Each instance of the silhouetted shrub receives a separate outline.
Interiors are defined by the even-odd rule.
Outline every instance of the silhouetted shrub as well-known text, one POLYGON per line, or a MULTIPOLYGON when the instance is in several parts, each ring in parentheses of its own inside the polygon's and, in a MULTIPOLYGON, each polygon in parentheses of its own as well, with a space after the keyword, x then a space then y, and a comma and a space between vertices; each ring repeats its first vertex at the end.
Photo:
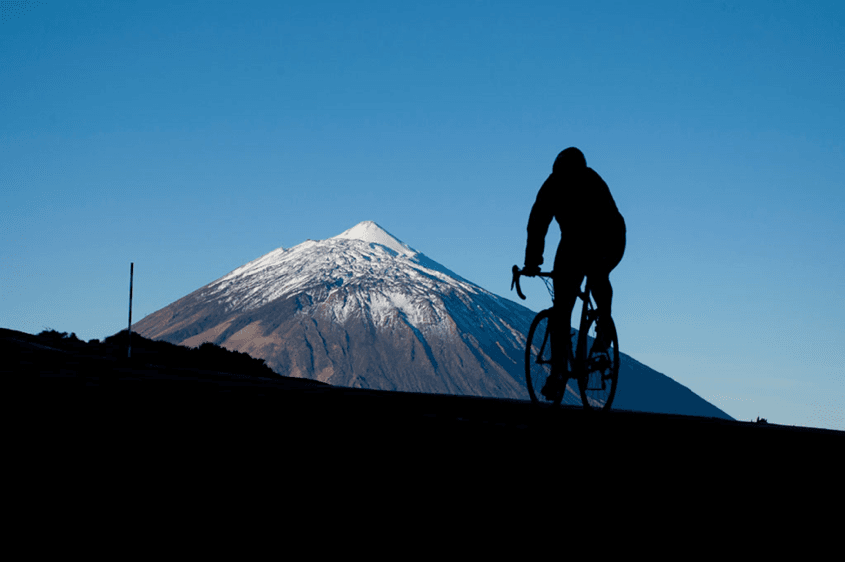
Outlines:
MULTIPOLYGON (((229 350, 209 342, 203 343, 197 348, 186 347, 163 341, 151 340, 133 333, 131 339, 133 361, 156 365, 164 365, 181 368, 200 369, 226 373, 273 378, 279 375, 268 367, 263 359, 257 359, 245 353, 229 350)), ((127 346, 127 331, 125 330, 105 339, 101 345, 106 349, 106 353, 115 357, 125 357, 127 346)))
POLYGON ((245 353, 229 350, 210 342, 206 342, 196 348, 198 359, 202 364, 204 368, 236 373, 259 373, 268 372, 274 374, 267 366, 263 359, 254 358, 245 353))
POLYGON ((60 332, 54 329, 46 329, 38 334, 38 337, 46 341, 53 341, 58 342, 62 341, 71 337, 76 338, 75 334, 70 335, 66 332, 60 332))
POLYGON ((44 344, 53 347, 70 350, 71 349, 75 350, 86 345, 86 343, 78 338, 75 333, 60 332, 53 329, 46 329, 38 334, 38 336, 44 344))

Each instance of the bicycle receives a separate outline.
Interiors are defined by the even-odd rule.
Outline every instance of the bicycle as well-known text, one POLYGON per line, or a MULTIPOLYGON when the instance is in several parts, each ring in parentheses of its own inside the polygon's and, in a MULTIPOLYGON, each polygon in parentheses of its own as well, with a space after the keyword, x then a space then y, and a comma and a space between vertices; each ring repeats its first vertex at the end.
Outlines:
MULTIPOLYGON (((535 275, 544 281, 552 299, 552 307, 539 312, 532 322, 528 334, 525 354, 526 386, 532 402, 536 404, 547 402, 556 407, 563 403, 574 405, 581 404, 587 410, 610 410, 616 392, 619 369, 619 353, 617 332, 612 318, 608 317, 597 323, 598 314, 592 300, 588 277, 584 290, 579 290, 578 296, 583 302, 574 356, 572 352, 572 338, 576 335, 570 326, 570 336, 563 348, 568 352, 562 367, 552 355, 551 336, 554 332, 553 313, 554 307, 553 272, 541 272, 535 275), (569 385, 569 379, 575 379, 578 389, 578 393, 569 385)), ((512 271, 513 276, 511 290, 515 289, 522 300, 526 298, 521 290, 519 279, 524 273, 514 264, 512 271)))

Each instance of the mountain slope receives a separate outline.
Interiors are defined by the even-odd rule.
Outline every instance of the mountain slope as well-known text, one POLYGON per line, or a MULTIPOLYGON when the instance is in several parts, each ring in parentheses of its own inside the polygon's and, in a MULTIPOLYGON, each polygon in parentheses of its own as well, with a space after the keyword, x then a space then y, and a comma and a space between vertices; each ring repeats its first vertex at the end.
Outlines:
MULTIPOLYGON (((310 240, 289 249, 278 248, 139 321, 133 328, 144 336, 194 347, 208 341, 264 359, 277 373, 351 387, 527 399, 522 370, 525 339, 534 311, 485 291, 397 239, 369 220, 323 242, 310 240)), ((639 409, 638 404, 648 402, 648 410, 722 417, 729 417, 679 384, 623 356, 617 406, 639 409), (637 381, 654 381, 646 397, 636 395, 637 381)))

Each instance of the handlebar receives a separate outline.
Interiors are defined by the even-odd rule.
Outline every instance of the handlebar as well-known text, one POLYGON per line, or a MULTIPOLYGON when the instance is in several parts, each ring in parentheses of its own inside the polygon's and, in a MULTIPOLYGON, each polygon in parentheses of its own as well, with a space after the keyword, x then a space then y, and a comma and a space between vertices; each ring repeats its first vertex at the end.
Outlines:
POLYGON ((511 291, 515 286, 518 296, 523 300, 527 299, 522 292, 520 286, 519 279, 521 272, 518 266, 514 265, 512 269, 512 276, 511 291))
POLYGON ((512 266, 512 279, 511 290, 516 289, 517 293, 522 300, 526 299, 521 290, 519 278, 520 276, 535 277, 553 277, 553 273, 551 272, 526 273, 516 265, 512 266))

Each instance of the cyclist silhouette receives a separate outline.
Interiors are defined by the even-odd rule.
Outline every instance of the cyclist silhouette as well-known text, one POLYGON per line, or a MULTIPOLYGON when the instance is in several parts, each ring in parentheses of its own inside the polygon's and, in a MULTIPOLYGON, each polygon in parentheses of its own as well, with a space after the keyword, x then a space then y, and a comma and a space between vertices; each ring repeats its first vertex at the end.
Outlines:
MULTIPOLYGON (((540 188, 528 220, 524 275, 537 274, 543 261, 545 237, 553 217, 561 228, 561 238, 554 260, 554 325, 569 327, 573 307, 585 275, 589 278, 601 326, 601 317, 610 317, 613 291, 608 275, 622 259, 626 243, 626 226, 607 185, 597 172, 588 167, 583 153, 573 146, 562 151, 555 160, 552 172, 540 188)), ((560 344, 569 343, 569 330, 564 337, 551 335, 554 349, 560 349, 560 344)))

